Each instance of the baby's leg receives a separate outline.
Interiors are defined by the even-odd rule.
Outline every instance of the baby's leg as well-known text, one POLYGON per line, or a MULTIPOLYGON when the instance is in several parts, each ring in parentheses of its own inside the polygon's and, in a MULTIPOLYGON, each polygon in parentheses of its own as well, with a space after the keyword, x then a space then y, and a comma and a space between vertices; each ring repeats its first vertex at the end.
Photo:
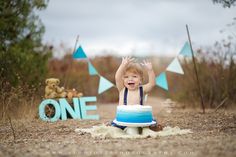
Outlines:
POLYGON ((119 128, 123 130, 127 127, 126 126, 122 126, 118 125, 112 121, 111 122, 107 122, 105 125, 107 126, 111 126, 119 128))
POLYGON ((112 126, 119 128, 123 130, 127 127, 126 126, 122 126, 118 125, 112 121, 111 123, 111 127, 112 126))

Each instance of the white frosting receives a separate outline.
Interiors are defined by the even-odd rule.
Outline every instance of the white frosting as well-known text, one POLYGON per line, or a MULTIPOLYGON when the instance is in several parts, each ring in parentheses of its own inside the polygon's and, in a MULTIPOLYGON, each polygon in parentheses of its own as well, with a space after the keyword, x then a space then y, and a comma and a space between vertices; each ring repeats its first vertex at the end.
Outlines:
POLYGON ((119 105, 118 107, 117 105, 117 110, 120 111, 132 111, 130 112, 135 111, 135 112, 140 111, 141 112, 148 111, 152 112, 152 107, 150 106, 136 105, 119 105))

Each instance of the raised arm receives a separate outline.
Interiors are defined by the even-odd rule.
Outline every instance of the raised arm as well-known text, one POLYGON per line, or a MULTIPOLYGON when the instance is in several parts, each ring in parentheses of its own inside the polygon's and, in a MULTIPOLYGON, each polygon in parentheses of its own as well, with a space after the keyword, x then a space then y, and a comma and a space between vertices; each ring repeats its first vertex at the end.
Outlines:
POLYGON ((119 91, 121 91, 124 87, 123 80, 122 76, 123 78, 124 71, 128 64, 134 61, 134 58, 128 57, 124 57, 123 59, 122 57, 122 62, 117 71, 115 75, 116 85, 119 91))
POLYGON ((146 93, 150 92, 155 85, 155 74, 153 70, 152 65, 150 62, 146 61, 145 61, 140 65, 142 65, 147 69, 148 77, 148 83, 144 85, 143 84, 143 89, 145 93, 146 93))

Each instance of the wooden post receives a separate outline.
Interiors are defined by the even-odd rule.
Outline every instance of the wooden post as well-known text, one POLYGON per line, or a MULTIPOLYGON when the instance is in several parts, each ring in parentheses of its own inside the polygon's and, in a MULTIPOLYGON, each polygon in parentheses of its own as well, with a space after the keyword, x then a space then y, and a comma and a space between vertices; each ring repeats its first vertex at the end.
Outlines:
MULTIPOLYGON (((67 85, 69 80, 68 77, 68 75, 72 67, 73 61, 72 59, 72 61, 69 65, 68 69, 66 73, 67 73, 65 77, 65 80, 64 85, 65 89, 67 89, 67 85)), ((76 41, 74 47, 74 51, 73 49, 72 56, 74 52, 75 53, 78 41, 79 41, 79 35, 77 35, 76 41)))
POLYGON ((201 105, 203 112, 204 114, 205 112, 205 107, 202 94, 201 89, 201 87, 198 75, 197 68, 195 60, 192 46, 189 32, 188 25, 186 25, 187 35, 188 33, 188 38, 191 50, 193 63, 194 65, 194 69, 197 81, 197 85, 200 97, 201 105))

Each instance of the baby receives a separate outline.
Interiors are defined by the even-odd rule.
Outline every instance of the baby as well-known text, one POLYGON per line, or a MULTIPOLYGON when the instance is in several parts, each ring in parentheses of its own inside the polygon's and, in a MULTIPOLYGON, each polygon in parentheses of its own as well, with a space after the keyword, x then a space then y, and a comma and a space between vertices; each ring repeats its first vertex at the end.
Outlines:
MULTIPOLYGON (((144 95, 151 91, 152 89, 155 85, 155 74, 153 70, 152 65, 151 63, 147 61, 143 61, 143 63, 139 64, 138 63, 134 63, 134 58, 128 57, 124 57, 121 64, 118 69, 115 76, 116 84, 117 87, 119 92, 119 105, 135 105, 140 104, 138 105, 143 105, 143 99, 144 95), (141 64, 144 68, 144 70, 146 70, 148 74, 148 83, 143 85, 142 86, 143 76, 143 69, 141 66, 141 64)), ((156 131, 161 129, 159 125, 154 125, 149 128, 156 131)), ((125 128, 124 126, 120 126, 112 122, 111 125, 119 128, 123 129, 125 128)))
POLYGON ((143 65, 144 66, 146 71, 147 71, 149 80, 147 84, 143 85, 142 86, 143 76, 143 71, 142 67, 138 63, 134 63, 134 58, 126 57, 122 59, 122 62, 115 75, 116 85, 118 89, 119 93, 119 105, 135 105, 140 104, 138 105, 143 105, 143 95, 149 92, 155 85, 155 74, 153 70, 152 65, 150 62, 144 61, 141 65, 143 65))

